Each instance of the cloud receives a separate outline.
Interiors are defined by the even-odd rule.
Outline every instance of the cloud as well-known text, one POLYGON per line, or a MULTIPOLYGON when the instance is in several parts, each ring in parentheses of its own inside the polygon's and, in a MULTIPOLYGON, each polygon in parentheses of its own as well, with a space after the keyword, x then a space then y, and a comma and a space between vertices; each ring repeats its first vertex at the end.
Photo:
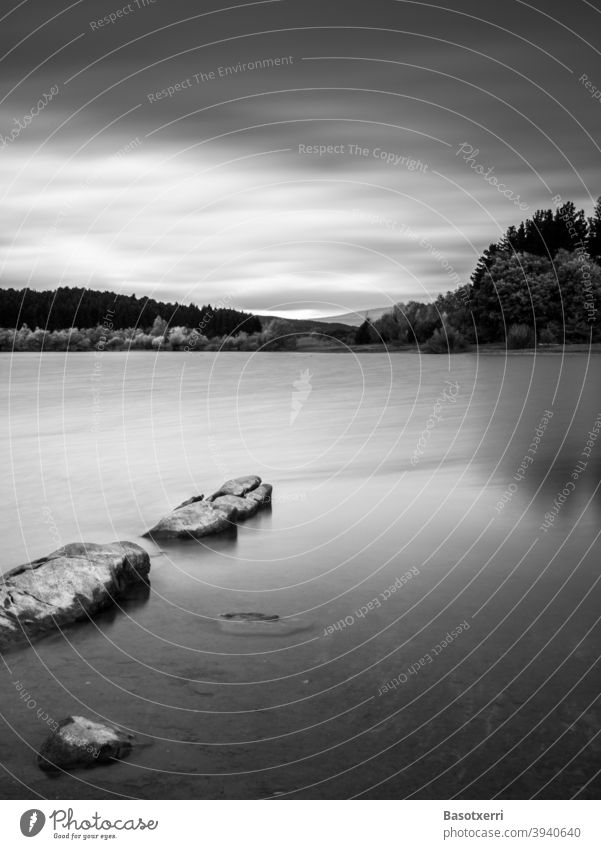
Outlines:
MULTIPOLYGON (((237 305, 261 311, 276 302, 336 303, 345 311, 421 295, 425 299, 467 281, 482 249, 525 214, 456 154, 462 141, 478 150, 478 161, 533 209, 548 206, 555 191, 589 208, 596 192, 596 153, 584 130, 594 104, 566 69, 581 65, 581 43, 535 10, 520 10, 538 30, 530 45, 514 12, 486 10, 490 22, 480 21, 468 2, 434 13, 418 4, 392 4, 348 2, 344 22, 325 4, 268 4, 195 18, 198 4, 178 1, 138 11, 99 32, 90 31, 89 10, 80 5, 40 29, 18 10, 6 19, 6 78, 13 91, 0 105, 0 133, 8 128, 56 81, 60 93, 11 145, 0 150, 0 178, 5 189, 0 212, 4 247, 1 284, 42 288, 76 284, 205 303, 235 292, 237 305), (293 56, 293 62, 180 86, 173 95, 152 100, 150 95, 202 72, 273 56, 293 56), (326 147, 324 155, 305 152, 308 146, 326 147)), ((586 29, 589 12, 581 8, 571 24, 586 29)), ((54 0, 48 4, 48 18, 65 8, 54 0)), ((547 7, 560 19, 562 6, 547 7)))

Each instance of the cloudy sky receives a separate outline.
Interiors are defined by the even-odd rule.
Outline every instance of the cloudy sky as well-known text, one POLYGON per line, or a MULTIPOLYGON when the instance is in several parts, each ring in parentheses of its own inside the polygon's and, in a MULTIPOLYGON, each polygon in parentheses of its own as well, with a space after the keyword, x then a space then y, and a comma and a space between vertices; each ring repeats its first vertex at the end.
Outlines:
POLYGON ((418 297, 426 300, 467 280, 481 250, 505 230, 559 194, 589 211, 601 190, 600 139, 601 53, 592 43, 601 24, 601 6, 589 1, 509 0, 493 4, 464 0, 435 4, 405 0, 270 0, 226 5, 215 0, 23 0, 0 12, 0 77, 1 285, 42 289, 78 285, 196 303, 224 302, 263 313, 327 316, 418 297))

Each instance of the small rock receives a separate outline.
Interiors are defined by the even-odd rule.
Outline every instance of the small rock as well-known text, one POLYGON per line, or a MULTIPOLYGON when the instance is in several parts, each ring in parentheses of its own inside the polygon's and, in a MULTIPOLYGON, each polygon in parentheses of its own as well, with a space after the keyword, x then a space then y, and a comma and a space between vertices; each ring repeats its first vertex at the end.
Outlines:
POLYGON ((255 489, 261 484, 261 477, 250 475, 252 476, 245 476, 229 480, 222 485, 218 491, 209 496, 207 500, 210 502, 221 496, 231 495, 241 497, 255 489))
POLYGON ((203 500, 204 496, 203 493, 199 495, 193 496, 183 502, 174 509, 177 510, 181 508, 189 505, 203 500))
POLYGON ((80 716, 71 716, 59 723, 58 728, 44 741, 38 756, 38 766, 44 771, 90 767, 128 757, 133 747, 133 736, 111 726, 99 723, 80 716))

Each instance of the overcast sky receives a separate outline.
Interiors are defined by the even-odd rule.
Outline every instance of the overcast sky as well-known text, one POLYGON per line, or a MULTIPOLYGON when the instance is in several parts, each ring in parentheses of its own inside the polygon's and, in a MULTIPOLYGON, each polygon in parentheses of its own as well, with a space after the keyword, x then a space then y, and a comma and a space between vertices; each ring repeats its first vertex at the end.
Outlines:
POLYGON ((601 10, 588 0, 484 3, 459 0, 440 5, 404 0, 278 0, 221 4, 215 0, 78 0, 24 0, 0 15, 0 75, 1 285, 39 289, 78 285, 196 303, 227 303, 259 312, 325 316, 417 298, 426 300, 467 280, 481 250, 558 193, 590 211, 601 190, 599 134, 601 103, 591 86, 601 88, 601 55, 597 47, 601 10), (332 146, 323 156, 307 151, 307 146, 332 146), (167 87, 179 88, 170 96, 160 96, 167 87))

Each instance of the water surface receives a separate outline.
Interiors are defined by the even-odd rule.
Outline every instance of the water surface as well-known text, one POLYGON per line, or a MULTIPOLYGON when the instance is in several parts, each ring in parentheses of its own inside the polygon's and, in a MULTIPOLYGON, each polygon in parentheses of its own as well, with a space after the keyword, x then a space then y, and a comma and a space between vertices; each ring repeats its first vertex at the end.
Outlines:
POLYGON ((98 798, 419 797, 595 797, 599 791, 599 626, 598 489, 601 449, 591 437, 599 411, 599 359, 586 355, 421 357, 417 355, 106 353, 1 355, 3 406, 3 571, 73 541, 131 540, 144 545, 152 556, 151 592, 135 591, 114 610, 5 657, 1 685, 0 794, 5 797, 98 798), (237 536, 155 545, 140 537, 165 512, 195 493, 209 493, 228 477, 255 472, 274 485, 273 507, 240 527, 237 536), (53 778, 38 771, 34 755, 49 730, 37 710, 57 721, 73 713, 114 722, 136 734, 139 744, 128 761, 53 778), (220 613, 251 610, 281 616, 274 628, 235 626, 220 619, 220 613), (549 528, 542 525, 581 458, 587 461, 549 528), (37 707, 27 708, 15 687, 23 683, 37 707))

